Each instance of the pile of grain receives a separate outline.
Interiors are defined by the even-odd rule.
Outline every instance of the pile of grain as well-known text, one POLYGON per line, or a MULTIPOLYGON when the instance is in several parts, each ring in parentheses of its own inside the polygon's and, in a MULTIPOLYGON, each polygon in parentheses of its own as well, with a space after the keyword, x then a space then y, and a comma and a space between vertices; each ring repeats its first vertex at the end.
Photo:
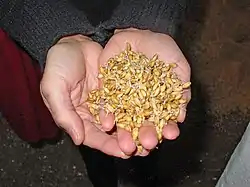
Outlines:
POLYGON ((174 63, 168 64, 158 59, 158 55, 155 55, 150 59, 143 54, 132 50, 130 44, 127 44, 127 48, 115 57, 109 59, 106 67, 100 67, 100 73, 98 77, 102 82, 103 87, 90 93, 87 101, 90 111, 95 116, 97 124, 99 121, 99 113, 100 109, 104 109, 108 113, 113 113, 115 117, 116 126, 125 129, 130 132, 139 149, 142 149, 138 136, 140 128, 146 120, 154 123, 158 136, 159 143, 162 141, 162 130, 169 120, 176 121, 180 111, 180 105, 184 104, 188 101, 183 98, 183 90, 189 88, 191 84, 190 82, 183 83, 172 70, 178 66, 174 63))

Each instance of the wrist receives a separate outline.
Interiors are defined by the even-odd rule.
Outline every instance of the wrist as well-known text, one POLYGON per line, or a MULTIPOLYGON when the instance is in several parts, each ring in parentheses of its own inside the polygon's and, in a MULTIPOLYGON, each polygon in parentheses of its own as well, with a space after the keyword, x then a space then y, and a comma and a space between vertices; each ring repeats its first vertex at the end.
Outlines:
POLYGON ((116 34, 120 32, 127 31, 140 31, 140 29, 132 27, 127 27, 129 28, 121 28, 115 29, 114 34, 116 34))
POLYGON ((93 40, 91 38, 80 34, 76 34, 76 35, 65 36, 58 40, 57 44, 71 42, 82 42, 89 41, 93 40))

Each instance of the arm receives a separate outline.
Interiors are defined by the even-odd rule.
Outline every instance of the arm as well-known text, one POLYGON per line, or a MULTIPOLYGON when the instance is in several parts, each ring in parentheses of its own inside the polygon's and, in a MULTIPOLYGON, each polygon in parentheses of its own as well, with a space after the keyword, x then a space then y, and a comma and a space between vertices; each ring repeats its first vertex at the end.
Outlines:
POLYGON ((104 26, 105 28, 110 29, 134 27, 140 29, 148 29, 152 31, 157 32, 168 34, 173 36, 176 34, 176 30, 179 25, 183 20, 185 16, 186 5, 189 0, 121 0, 120 4, 115 11, 112 17, 104 26))
POLYGON ((45 61, 47 52, 50 47, 54 44, 62 37, 67 35, 80 34, 89 35, 94 29, 88 21, 84 13, 78 10, 66 0, 0 0, 0 28, 4 29, 11 37, 15 40, 33 57, 38 60, 41 65, 43 65, 45 61))

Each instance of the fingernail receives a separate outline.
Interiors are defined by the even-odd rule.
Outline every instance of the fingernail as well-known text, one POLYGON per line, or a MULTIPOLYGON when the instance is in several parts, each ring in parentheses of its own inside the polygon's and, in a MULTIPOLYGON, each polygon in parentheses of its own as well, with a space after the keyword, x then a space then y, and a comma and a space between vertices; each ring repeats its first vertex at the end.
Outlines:
POLYGON ((126 159, 130 158, 131 157, 125 154, 125 153, 121 151, 121 158, 126 159))

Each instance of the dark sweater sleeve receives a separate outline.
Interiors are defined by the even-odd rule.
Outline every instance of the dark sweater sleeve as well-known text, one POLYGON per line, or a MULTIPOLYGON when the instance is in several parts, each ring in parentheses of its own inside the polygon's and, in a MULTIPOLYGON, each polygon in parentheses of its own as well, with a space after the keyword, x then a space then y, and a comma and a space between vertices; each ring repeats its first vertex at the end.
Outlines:
POLYGON ((88 21, 86 17, 83 12, 78 10, 66 0, 0 0, 0 28, 4 29, 11 37, 15 40, 34 58, 38 60, 41 65, 45 62, 47 52, 50 47, 59 39, 63 36, 75 34, 81 34, 88 35, 92 33, 94 29, 88 21))
POLYGON ((155 32, 159 32, 167 34, 174 36, 176 34, 176 30, 180 23, 184 20, 186 11, 186 7, 189 0, 121 0, 120 5, 116 9, 111 19, 104 23, 104 27, 107 29, 112 29, 134 27, 140 29, 149 29, 155 32))

